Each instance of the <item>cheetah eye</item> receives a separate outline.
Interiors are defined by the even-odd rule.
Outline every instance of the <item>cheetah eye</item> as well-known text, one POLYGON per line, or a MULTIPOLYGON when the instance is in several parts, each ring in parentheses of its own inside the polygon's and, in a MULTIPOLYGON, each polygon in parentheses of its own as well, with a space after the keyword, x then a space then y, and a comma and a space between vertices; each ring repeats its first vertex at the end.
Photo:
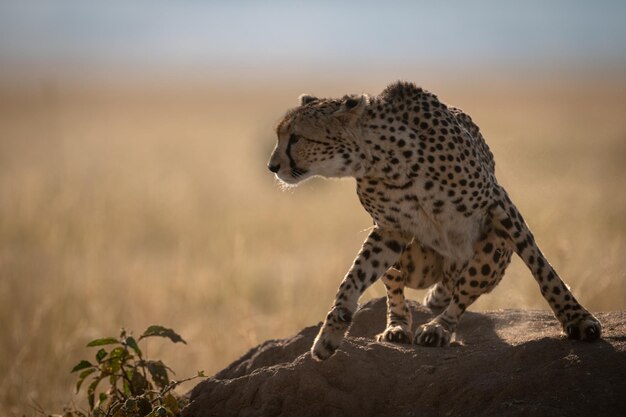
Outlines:
POLYGON ((300 140, 300 136, 298 136, 295 134, 291 134, 289 140, 292 144, 294 144, 298 142, 300 140))

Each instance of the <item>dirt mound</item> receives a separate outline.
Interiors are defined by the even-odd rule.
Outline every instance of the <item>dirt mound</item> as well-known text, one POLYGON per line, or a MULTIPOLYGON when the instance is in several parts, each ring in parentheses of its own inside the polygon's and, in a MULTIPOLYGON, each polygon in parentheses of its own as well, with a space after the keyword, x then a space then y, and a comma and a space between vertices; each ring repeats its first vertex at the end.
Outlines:
MULTIPOLYGON (((594 343, 571 341, 562 336, 557 322, 549 312, 508 310, 482 313, 466 313, 458 329, 455 343, 445 348, 430 348, 374 342, 373 336, 385 327, 385 299, 376 299, 362 306, 344 343, 334 356, 322 363, 313 361, 308 352, 320 325, 306 328, 290 339, 268 341, 254 348, 228 367, 197 386, 190 393, 190 403, 182 416, 421 416, 626 416, 626 312, 597 313, 604 326, 604 339, 594 343)), ((415 303, 412 307, 414 323, 424 323, 433 316, 429 310, 415 303)))

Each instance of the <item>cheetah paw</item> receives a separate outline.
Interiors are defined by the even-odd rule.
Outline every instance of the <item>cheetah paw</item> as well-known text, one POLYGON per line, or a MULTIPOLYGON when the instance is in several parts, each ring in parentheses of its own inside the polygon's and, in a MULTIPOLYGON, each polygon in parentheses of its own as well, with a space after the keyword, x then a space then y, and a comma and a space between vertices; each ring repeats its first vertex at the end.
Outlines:
POLYGON ((311 354, 312 358, 318 361, 322 361, 327 359, 333 355, 339 346, 339 343, 334 343, 326 338, 325 335, 320 334, 315 340, 313 345, 311 349, 311 354))
POLYGON ((327 359, 332 356, 340 345, 350 325, 352 318, 352 313, 344 307, 336 306, 331 309, 316 338, 311 349, 311 356, 316 360, 321 361, 327 359))
POLYGON ((412 337, 411 332, 405 330, 399 326, 393 326, 387 328, 384 332, 376 336, 376 340, 379 342, 387 342, 407 344, 412 344, 412 337))
POLYGON ((451 332, 446 329, 440 324, 431 322, 417 327, 414 343, 418 345, 433 347, 439 347, 449 345, 451 338, 451 332))
POLYGON ((598 339, 601 337, 602 327, 599 321, 594 317, 590 315, 590 316, 583 317, 575 321, 566 324, 564 327, 565 332, 570 339, 573 339, 587 341, 593 341, 598 339))

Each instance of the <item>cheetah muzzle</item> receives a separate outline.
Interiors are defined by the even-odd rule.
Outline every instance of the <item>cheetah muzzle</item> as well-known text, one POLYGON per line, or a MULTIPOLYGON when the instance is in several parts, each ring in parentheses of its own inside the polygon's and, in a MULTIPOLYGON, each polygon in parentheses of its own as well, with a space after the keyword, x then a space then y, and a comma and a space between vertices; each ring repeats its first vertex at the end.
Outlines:
POLYGON ((601 337, 601 323, 581 305, 544 256, 519 211, 496 179, 494 158, 477 125, 462 110, 442 103, 434 94, 406 82, 395 82, 374 98, 364 94, 332 99, 301 95, 299 106, 288 111, 277 125, 278 142, 270 158, 269 168, 282 183, 294 185, 314 176, 331 177, 355 177, 359 201, 373 219, 374 225, 352 265, 340 285, 332 308, 328 314, 311 349, 312 356, 318 360, 328 359, 338 349, 349 327, 360 297, 371 284, 381 278, 387 290, 387 327, 376 339, 382 342, 413 343, 424 346, 444 346, 448 344, 464 312, 480 295, 490 292, 501 280, 513 254, 517 254, 531 271, 543 295, 568 337, 581 340, 595 340, 601 337), (439 313, 434 319, 412 330, 411 315, 404 296, 404 287, 429 289, 423 303, 439 313))

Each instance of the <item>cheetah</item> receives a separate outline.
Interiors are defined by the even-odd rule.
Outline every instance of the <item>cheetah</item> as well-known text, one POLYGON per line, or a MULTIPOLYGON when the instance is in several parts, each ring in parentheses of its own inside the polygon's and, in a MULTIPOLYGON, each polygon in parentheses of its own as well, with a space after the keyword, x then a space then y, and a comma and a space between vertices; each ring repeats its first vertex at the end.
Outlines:
POLYGON ((478 127, 465 112, 440 101, 436 95, 409 82, 394 82, 376 97, 363 94, 347 95, 339 99, 301 95, 298 107, 288 111, 276 126, 277 144, 270 157, 268 168, 284 185, 293 186, 313 176, 355 178, 358 198, 375 223, 340 286, 334 302, 311 348, 312 357, 317 360, 326 360, 338 349, 350 325, 360 297, 369 286, 382 277, 387 290, 387 326, 377 337, 378 341, 434 346, 447 346, 464 312, 480 295, 490 292, 501 280, 514 252, 524 261, 538 284, 541 292, 569 339, 595 340, 601 337, 601 323, 578 302, 543 254, 519 211, 496 179, 494 158, 478 127), (438 313, 434 319, 412 330, 411 315, 404 296, 404 287, 428 290, 423 303, 438 313))

